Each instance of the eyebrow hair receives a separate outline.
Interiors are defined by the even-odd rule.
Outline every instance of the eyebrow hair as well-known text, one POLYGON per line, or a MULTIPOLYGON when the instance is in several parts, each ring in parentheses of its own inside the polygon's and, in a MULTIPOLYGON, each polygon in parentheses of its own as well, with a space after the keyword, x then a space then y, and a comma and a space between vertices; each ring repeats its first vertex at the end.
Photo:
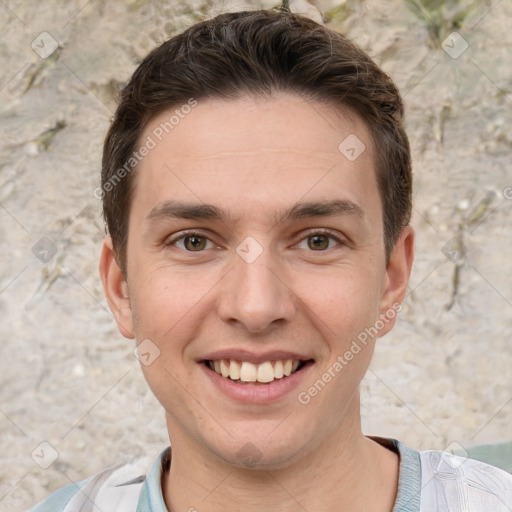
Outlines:
MULTIPOLYGON (((228 211, 211 204, 204 203, 200 204, 196 203, 188 203, 177 201, 166 201, 152 208, 146 218, 146 223, 151 224, 169 218, 196 219, 203 219, 216 220, 227 223, 231 217, 228 211)), ((364 213, 360 206, 352 201, 345 199, 337 199, 335 200, 326 200, 297 203, 280 215, 275 216, 277 223, 301 218, 314 217, 318 217, 349 214, 364 218, 364 213)))
POLYGON ((354 214, 362 218, 364 217, 364 213, 360 206, 349 200, 336 199, 334 200, 321 201, 297 203, 290 208, 280 220, 282 221, 290 219, 295 219, 307 217, 312 217, 329 216, 343 214, 354 214))

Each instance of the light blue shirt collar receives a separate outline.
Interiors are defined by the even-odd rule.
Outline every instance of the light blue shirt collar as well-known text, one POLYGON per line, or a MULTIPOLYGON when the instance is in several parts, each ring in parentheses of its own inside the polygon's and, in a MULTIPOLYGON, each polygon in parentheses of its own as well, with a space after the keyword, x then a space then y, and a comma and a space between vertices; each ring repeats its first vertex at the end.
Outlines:
MULTIPOLYGON (((392 512, 420 512, 421 485, 421 474, 420 457, 419 452, 408 448, 398 441, 393 439, 372 438, 381 444, 394 447, 399 454, 400 458, 399 481, 396 501, 392 512)), ((165 448, 160 454, 153 463, 148 472, 140 494, 136 512, 168 512, 164 501, 161 484, 162 478, 162 460, 165 453, 171 448, 165 448)))

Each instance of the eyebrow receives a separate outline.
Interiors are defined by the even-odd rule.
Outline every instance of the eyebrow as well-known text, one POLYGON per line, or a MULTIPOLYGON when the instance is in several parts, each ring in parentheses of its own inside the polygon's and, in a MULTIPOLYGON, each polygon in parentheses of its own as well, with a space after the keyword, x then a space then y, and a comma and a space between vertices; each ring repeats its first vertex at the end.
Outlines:
MULTIPOLYGON (((146 224, 152 224, 169 218, 182 219, 209 220, 217 220, 227 224, 232 217, 227 210, 207 203, 188 203, 177 201, 166 201, 152 208, 146 218, 146 224)), ((309 202, 301 202, 297 203, 276 217, 277 223, 303 218, 316 217, 322 217, 338 215, 355 215, 364 219, 364 213, 360 206, 350 200, 344 199, 337 199, 335 200, 329 200, 309 202)))

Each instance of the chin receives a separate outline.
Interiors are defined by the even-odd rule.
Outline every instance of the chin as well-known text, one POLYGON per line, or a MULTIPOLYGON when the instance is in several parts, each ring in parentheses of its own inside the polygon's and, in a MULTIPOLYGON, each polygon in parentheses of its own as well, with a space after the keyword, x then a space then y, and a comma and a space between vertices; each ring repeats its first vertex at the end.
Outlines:
MULTIPOLYGON (((279 434, 275 432, 265 436, 249 435, 239 436, 235 439, 229 438, 210 446, 210 451, 226 464, 237 467, 255 471, 260 470, 272 470, 281 469, 289 466, 302 457, 305 450, 304 439, 293 431, 283 429, 279 434)), ((262 432, 258 427, 257 431, 262 432)))
POLYGON ((241 445, 237 452, 233 452, 231 446, 229 454, 222 452, 216 454, 223 462, 231 466, 250 471, 267 471, 285 468, 291 465, 296 457, 297 447, 290 447, 287 449, 283 449, 276 453, 271 447, 259 447, 250 441, 241 445))

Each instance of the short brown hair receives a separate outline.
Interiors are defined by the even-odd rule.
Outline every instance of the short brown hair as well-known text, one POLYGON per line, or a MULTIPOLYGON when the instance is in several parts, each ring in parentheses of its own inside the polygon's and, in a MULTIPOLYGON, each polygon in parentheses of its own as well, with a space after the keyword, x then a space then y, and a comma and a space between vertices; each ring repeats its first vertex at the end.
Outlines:
POLYGON ((104 144, 101 180, 104 218, 114 246, 119 265, 125 272, 128 222, 135 175, 126 164, 133 156, 147 123, 162 111, 185 104, 192 98, 196 100, 209 97, 235 99, 244 94, 263 96, 278 92, 292 92, 311 99, 351 108, 361 117, 371 132, 375 149, 377 179, 383 207, 384 238, 386 257, 390 255, 403 227, 409 223, 411 212, 412 178, 409 143, 403 127, 403 104, 398 90, 388 75, 375 64, 369 56, 344 36, 307 18, 286 12, 260 10, 224 14, 197 24, 160 45, 143 60, 120 95, 118 108, 104 144))

